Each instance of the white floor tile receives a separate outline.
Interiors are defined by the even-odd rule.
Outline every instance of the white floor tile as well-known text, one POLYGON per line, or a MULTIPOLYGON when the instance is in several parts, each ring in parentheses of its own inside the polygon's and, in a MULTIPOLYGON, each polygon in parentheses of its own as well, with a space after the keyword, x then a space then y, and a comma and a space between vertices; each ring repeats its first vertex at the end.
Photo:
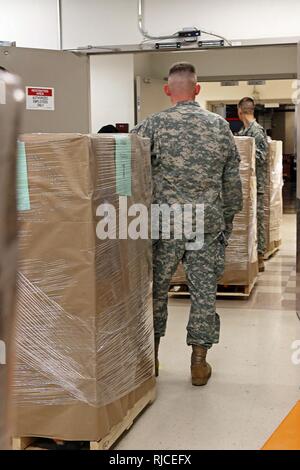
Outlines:
MULTIPOLYGON (((300 397, 300 367, 293 364, 291 359, 292 351, 291 346, 296 339, 300 340, 300 325, 295 310, 236 308, 231 308, 235 301, 225 301, 220 304, 223 308, 218 308, 221 318, 221 333, 220 344, 213 347, 207 356, 213 368, 212 378, 206 387, 193 387, 190 383, 189 365, 190 359, 190 350, 185 344, 185 331, 190 303, 188 299, 171 299, 169 303, 169 318, 167 334, 162 343, 160 352, 161 372, 158 381, 158 397, 155 403, 144 412, 131 429, 117 445, 118 449, 259 449, 300 397)), ((284 262, 284 254, 295 256, 295 227, 296 219, 294 215, 284 216, 284 231, 283 246, 279 258, 284 262)), ((260 297, 263 292, 281 294, 287 300, 294 300, 296 295, 284 293, 285 287, 274 283, 274 287, 269 286, 258 288, 260 297)), ((288 280, 285 268, 282 275, 273 275, 268 272, 262 274, 260 280, 288 280)), ((288 284, 294 286, 295 282, 291 280, 288 284)))

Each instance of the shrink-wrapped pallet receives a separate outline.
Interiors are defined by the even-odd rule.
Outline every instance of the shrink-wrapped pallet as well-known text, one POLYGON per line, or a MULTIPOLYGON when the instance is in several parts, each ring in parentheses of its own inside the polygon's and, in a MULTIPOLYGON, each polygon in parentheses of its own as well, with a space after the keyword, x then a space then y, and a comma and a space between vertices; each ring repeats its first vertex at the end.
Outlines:
POLYGON ((23 210, 19 212, 20 232, 20 257, 18 281, 17 363, 14 390, 16 406, 15 436, 36 436, 75 440, 97 441, 106 436, 155 385, 153 374, 153 321, 151 291, 151 240, 119 239, 118 233, 110 233, 110 238, 102 240, 99 234, 99 223, 105 221, 101 216, 113 217, 113 210, 108 216, 109 206, 116 211, 116 232, 119 228, 120 204, 141 203, 148 207, 151 202, 150 157, 149 141, 136 136, 60 134, 38 134, 21 136, 28 174, 27 192, 24 196, 23 210))
POLYGON ((266 257, 273 253, 281 244, 282 234, 281 236, 283 207, 282 192, 283 180, 282 145, 282 141, 271 141, 269 145, 267 180, 264 202, 265 224, 266 248, 266 257))
MULTIPOLYGON (((255 280, 258 272, 257 251, 257 224, 256 215, 257 199, 256 184, 255 161, 255 142, 253 138, 249 137, 235 137, 235 141, 241 158, 240 169, 240 173, 242 182, 243 198, 243 209, 234 218, 233 230, 226 249, 225 262, 225 269, 223 277, 219 281, 219 285, 251 286, 255 280)), ((186 278, 182 264, 180 264, 172 280, 173 285, 186 284, 186 278)))

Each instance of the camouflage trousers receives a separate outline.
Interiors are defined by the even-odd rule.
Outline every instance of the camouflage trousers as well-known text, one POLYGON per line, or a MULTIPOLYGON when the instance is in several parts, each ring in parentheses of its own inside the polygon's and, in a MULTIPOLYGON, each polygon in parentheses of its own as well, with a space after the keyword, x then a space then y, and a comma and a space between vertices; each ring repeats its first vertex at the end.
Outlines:
POLYGON ((264 193, 257 193, 257 232, 258 254, 260 255, 264 255, 266 250, 265 224, 264 205, 264 193))
POLYGON ((204 245, 200 250, 187 250, 185 241, 178 240, 157 240, 153 246, 153 284, 154 329, 156 337, 165 336, 168 313, 168 292, 171 280, 177 268, 181 260, 185 271, 191 299, 191 306, 187 330, 187 345, 201 345, 208 348, 219 341, 220 323, 219 316, 216 311, 216 301, 217 281, 222 275, 224 271, 226 241, 224 235, 220 234, 205 234, 204 245))

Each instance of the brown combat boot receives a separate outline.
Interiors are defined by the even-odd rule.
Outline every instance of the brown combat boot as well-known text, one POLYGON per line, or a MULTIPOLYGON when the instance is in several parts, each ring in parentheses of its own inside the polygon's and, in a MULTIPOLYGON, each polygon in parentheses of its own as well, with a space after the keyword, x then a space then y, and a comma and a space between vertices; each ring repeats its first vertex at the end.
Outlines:
POLYGON ((264 255, 259 254, 258 257, 259 272, 264 272, 265 270, 264 255))
POLYGON ((160 340, 161 339, 156 337, 155 340, 155 376, 158 377, 159 375, 159 364, 158 355, 160 340))
POLYGON ((192 345, 193 350, 191 358, 191 372, 192 384, 196 386, 201 386, 206 385, 208 381, 211 376, 212 370, 210 365, 206 361, 207 350, 205 347, 197 345, 192 345))

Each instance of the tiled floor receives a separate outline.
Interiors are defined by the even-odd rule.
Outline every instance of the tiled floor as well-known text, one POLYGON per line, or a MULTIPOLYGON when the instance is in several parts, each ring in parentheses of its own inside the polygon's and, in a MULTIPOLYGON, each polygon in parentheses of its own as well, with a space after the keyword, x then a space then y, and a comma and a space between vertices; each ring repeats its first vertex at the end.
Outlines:
POLYGON ((162 342, 160 354, 161 372, 158 382, 158 397, 156 402, 144 412, 128 433, 118 442, 117 449, 259 449, 300 397, 300 365, 294 365, 291 359, 293 342, 300 339, 300 323, 295 311, 296 293, 295 255, 296 251, 295 237, 296 222, 295 214, 288 214, 284 216, 282 249, 267 264, 265 273, 261 274, 250 300, 218 300, 218 311, 221 316, 222 326, 220 344, 215 346, 209 353, 209 360, 213 367, 213 375, 207 387, 198 388, 190 386, 189 371, 190 350, 185 344, 185 330, 189 308, 189 299, 170 299, 169 318, 167 335, 162 342))

